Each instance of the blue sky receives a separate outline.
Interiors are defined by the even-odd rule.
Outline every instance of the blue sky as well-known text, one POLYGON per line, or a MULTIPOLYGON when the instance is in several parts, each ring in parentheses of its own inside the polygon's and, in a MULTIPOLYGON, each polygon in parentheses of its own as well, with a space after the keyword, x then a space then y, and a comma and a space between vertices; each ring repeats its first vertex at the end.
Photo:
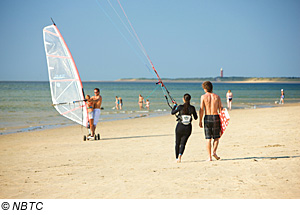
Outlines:
MULTIPOLYGON (((214 77, 219 76, 220 68, 223 68, 225 76, 268 77, 300 77, 300 1, 296 0, 189 0, 153 0, 149 1, 135 0, 120 0, 127 14, 155 67, 162 78, 177 78, 214 77)), ((136 54, 139 50, 135 48, 129 36, 120 23, 114 22, 117 28, 109 20, 102 9, 114 20, 118 17, 113 13, 106 0, 70 0, 0 0, 0 19, 1 23, 0 44, 0 61, 1 67, 0 80, 39 81, 48 81, 48 76, 43 43, 42 28, 51 24, 50 16, 54 19, 73 56, 83 81, 94 80, 115 80, 121 78, 154 78, 153 74, 146 69, 141 55, 136 54), (119 31, 123 33, 128 42, 122 36, 119 31)), ((115 5, 117 0, 111 0, 115 5)))

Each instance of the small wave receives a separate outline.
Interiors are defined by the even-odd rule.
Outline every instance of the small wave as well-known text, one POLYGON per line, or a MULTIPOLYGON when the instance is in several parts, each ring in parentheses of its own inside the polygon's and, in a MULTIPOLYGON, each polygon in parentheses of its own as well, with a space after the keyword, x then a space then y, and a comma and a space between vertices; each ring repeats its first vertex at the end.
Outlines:
POLYGON ((136 111, 136 113, 148 113, 150 111, 146 110, 144 111, 136 111))
POLYGON ((164 109, 158 109, 154 110, 154 112, 166 112, 168 110, 164 109))

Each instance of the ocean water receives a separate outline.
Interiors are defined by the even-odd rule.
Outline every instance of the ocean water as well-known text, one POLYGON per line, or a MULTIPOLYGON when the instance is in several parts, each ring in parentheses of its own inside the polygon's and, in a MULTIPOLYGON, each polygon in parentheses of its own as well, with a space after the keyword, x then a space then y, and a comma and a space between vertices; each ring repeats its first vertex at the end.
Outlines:
MULTIPOLYGON (((50 128, 60 126, 75 125, 75 123, 59 115, 52 106, 51 96, 48 82, 0 82, 0 135, 11 133, 50 128)), ((101 113, 100 121, 106 121, 126 119, 141 117, 148 117, 167 114, 171 112, 167 104, 162 91, 155 83, 119 82, 83 82, 85 94, 94 95, 93 90, 96 87, 100 89, 103 100, 103 109, 101 113), (138 100, 139 93, 145 98, 150 100, 150 110, 144 109, 139 111, 138 100), (122 97, 123 101, 123 110, 115 110, 115 96, 122 97)), ((214 83, 214 92, 220 96, 224 107, 226 107, 226 94, 229 88, 233 93, 233 101, 232 105, 233 109, 254 108, 275 107, 275 101, 279 101, 280 95, 280 90, 284 88, 285 96, 285 103, 300 103, 300 84, 288 83, 214 83)), ((201 95, 204 93, 200 83, 165 83, 172 96, 173 96, 177 103, 182 103, 182 98, 185 93, 190 93, 192 97, 191 103, 199 110, 200 100, 201 95)))

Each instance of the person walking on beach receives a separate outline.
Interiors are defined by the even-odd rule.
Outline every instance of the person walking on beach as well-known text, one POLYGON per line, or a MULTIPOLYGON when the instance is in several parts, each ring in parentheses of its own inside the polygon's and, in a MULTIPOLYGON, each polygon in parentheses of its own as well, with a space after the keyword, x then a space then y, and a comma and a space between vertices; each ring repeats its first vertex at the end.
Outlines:
POLYGON ((227 103, 227 107, 230 111, 231 109, 232 102, 233 96, 233 95, 231 91, 232 90, 228 90, 227 94, 226 95, 227 103))
POLYGON ((95 88, 94 91, 95 96, 91 97, 91 98, 94 102, 94 111, 93 109, 94 117, 94 127, 92 131, 92 133, 95 133, 96 127, 99 120, 100 115, 101 111, 102 100, 102 96, 100 94, 100 90, 97 88, 95 88))
POLYGON ((94 125, 94 112, 93 114, 94 106, 94 102, 90 97, 90 95, 86 95, 85 100, 86 98, 86 102, 88 114, 89 124, 91 132, 91 135, 87 138, 93 138, 94 136, 94 130, 95 132, 94 125))
POLYGON ((117 96, 115 98, 115 107, 118 111, 119 109, 119 100, 117 96))
POLYGON ((281 89, 281 95, 280 100, 280 104, 284 104, 284 97, 285 99, 284 91, 285 90, 281 89))
POLYGON ((192 123, 191 125, 192 119, 192 115, 196 121, 198 118, 195 107, 191 105, 190 104, 191 97, 189 94, 185 94, 183 98, 184 105, 179 105, 178 107, 176 103, 172 109, 171 114, 173 115, 177 113, 179 113, 177 117, 178 117, 178 122, 175 131, 176 136, 175 145, 175 154, 177 163, 180 163, 181 161, 182 156, 184 152, 187 141, 192 131, 192 123))
POLYGON ((140 93, 139 95, 139 101, 138 102, 140 110, 142 110, 143 109, 144 99, 140 93))
POLYGON ((203 82, 202 86, 205 92, 205 94, 201 96, 200 107, 199 116, 200 114, 199 120, 199 124, 200 128, 203 128, 202 121, 202 119, 205 113, 204 122, 204 127, 205 137, 207 140, 208 161, 212 161, 211 148, 211 140, 214 139, 213 144, 213 157, 219 161, 220 157, 218 157, 216 153, 218 146, 220 137, 221 127, 220 119, 219 114, 220 113, 222 109, 222 105, 220 97, 216 94, 213 93, 213 86, 211 82, 207 81, 206 81, 204 82, 203 82))

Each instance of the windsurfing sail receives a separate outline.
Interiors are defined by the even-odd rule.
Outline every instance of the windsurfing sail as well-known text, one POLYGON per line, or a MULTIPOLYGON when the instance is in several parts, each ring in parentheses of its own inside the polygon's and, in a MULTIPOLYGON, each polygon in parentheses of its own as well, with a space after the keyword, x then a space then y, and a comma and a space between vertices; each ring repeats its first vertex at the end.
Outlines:
POLYGON ((76 66, 73 58, 62 36, 54 22, 53 21, 53 25, 48 26, 43 29, 43 33, 44 45, 46 54, 49 77, 50 87, 53 105, 58 112, 63 116, 83 126, 88 127, 88 117, 86 104, 84 100, 84 95, 82 83, 76 66))

